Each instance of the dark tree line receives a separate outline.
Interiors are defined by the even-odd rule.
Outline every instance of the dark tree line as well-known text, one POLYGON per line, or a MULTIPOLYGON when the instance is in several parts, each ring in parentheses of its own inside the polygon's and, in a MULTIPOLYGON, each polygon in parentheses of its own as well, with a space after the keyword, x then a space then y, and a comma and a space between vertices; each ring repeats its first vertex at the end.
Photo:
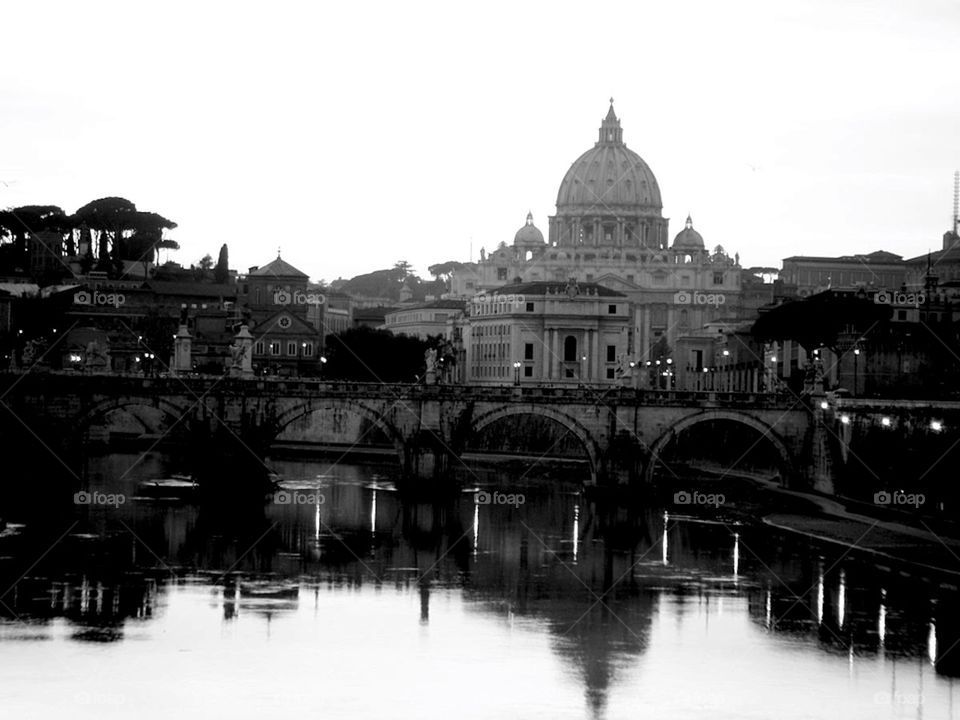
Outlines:
POLYGON ((177 228, 176 223, 154 212, 140 210, 130 201, 116 196, 94 200, 70 215, 57 206, 25 206, 0 211, 0 271, 11 273, 29 271, 31 246, 39 252, 50 252, 58 257, 79 258, 84 272, 93 269, 113 274, 121 271, 124 261, 154 262, 160 249, 179 249, 178 243, 164 237, 164 231, 177 228), (42 232, 45 238, 59 236, 59 248, 30 243, 31 238, 38 237, 42 232))

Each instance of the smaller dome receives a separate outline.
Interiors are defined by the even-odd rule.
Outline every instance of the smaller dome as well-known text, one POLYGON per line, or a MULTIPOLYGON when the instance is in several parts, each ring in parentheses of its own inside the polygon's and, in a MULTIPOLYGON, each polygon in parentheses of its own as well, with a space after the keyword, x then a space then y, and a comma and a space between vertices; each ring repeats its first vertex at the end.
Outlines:
POLYGON ((672 247, 679 250, 701 250, 705 249, 704 241, 701 235, 693 229, 692 220, 689 214, 686 220, 685 227, 674 239, 672 247))
POLYGON ((515 234, 514 245, 528 245, 532 244, 541 245, 545 243, 544 237, 541 231, 534 226, 532 213, 528 213, 525 225, 515 234))

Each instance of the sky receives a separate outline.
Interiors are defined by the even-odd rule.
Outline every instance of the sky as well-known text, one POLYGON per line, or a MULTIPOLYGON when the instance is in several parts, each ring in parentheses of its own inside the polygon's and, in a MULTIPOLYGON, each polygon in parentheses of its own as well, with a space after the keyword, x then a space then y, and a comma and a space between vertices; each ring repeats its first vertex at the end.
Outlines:
POLYGON ((0 67, 0 207, 54 203, 70 213, 96 197, 121 196, 180 224, 168 234, 182 246, 169 257, 187 266, 228 243, 231 266, 243 271, 281 255, 316 280, 349 277, 407 260, 424 277, 430 264, 471 258, 512 239, 530 211, 545 234, 561 179, 573 161, 593 144, 612 95, 627 146, 644 157, 658 179, 672 236, 679 231, 688 212, 710 248, 720 244, 746 266, 778 266, 785 256, 865 253, 880 249, 911 257, 938 249, 952 221, 953 173, 960 165, 960 5, 952 0, 761 2, 575 2, 394 3, 272 2, 57 3, 36 0, 5 5, 0 67))

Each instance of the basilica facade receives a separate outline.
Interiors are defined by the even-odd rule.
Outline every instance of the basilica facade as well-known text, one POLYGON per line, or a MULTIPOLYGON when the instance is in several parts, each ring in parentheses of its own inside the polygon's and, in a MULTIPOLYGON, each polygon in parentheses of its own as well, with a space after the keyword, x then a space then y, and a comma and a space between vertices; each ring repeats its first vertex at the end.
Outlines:
MULTIPOLYGON (((720 245, 709 251, 688 215, 683 229, 669 242, 668 219, 663 216, 661 193, 656 177, 646 162, 623 142, 623 131, 612 104, 601 124, 596 143, 573 162, 559 185, 555 215, 549 218, 547 239, 537 227, 530 213, 509 246, 505 241, 489 254, 482 250, 479 262, 469 263, 452 275, 451 295, 466 299, 489 295, 508 285, 520 283, 589 283, 623 295, 629 304, 630 321, 625 340, 616 351, 639 363, 673 352, 680 338, 702 333, 706 324, 728 316, 739 306, 741 271, 738 257, 730 258, 720 245)), ((590 379, 607 380, 605 369, 590 379)), ((543 338, 544 347, 550 347, 550 338, 543 338)), ((688 363, 691 358, 677 358, 678 362, 688 363)), ((509 360, 523 362, 522 356, 509 360)))

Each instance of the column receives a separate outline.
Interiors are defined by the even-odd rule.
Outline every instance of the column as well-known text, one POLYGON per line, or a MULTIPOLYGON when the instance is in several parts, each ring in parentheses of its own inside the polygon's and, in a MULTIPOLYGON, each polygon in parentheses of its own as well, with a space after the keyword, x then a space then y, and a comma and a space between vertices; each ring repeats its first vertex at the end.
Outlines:
POLYGON ((587 356, 587 362, 579 361, 583 364, 584 382, 592 382, 596 371, 594 367, 594 357, 593 346, 596 341, 593 330, 587 330, 584 334, 585 341, 583 354, 587 356))
POLYGON ((546 380, 550 378, 550 349, 552 345, 552 339, 549 335, 554 331, 545 329, 541 334, 541 349, 542 357, 541 364, 542 368, 541 373, 541 379, 546 380))
POLYGON ((555 328, 551 331, 553 336, 552 339, 552 349, 550 363, 552 369, 551 376, 553 379, 557 379, 561 377, 560 366, 559 341, 559 330, 555 328))

